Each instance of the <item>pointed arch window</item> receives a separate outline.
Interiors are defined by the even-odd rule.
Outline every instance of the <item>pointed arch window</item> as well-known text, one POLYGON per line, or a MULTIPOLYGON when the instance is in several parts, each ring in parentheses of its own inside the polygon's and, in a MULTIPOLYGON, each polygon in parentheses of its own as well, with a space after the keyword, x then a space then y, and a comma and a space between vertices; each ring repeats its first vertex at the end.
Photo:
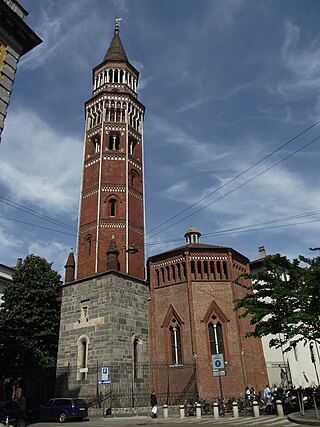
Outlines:
POLYGON ((182 344, 183 342, 183 330, 182 325, 185 324, 171 303, 163 322, 162 327, 166 328, 168 332, 168 340, 167 344, 168 354, 168 362, 173 366, 177 365, 181 365, 183 362, 182 344))
POLYGON ((215 315, 211 316, 211 321, 208 325, 208 329, 211 355, 220 354, 224 354, 223 332, 221 323, 218 321, 215 315))

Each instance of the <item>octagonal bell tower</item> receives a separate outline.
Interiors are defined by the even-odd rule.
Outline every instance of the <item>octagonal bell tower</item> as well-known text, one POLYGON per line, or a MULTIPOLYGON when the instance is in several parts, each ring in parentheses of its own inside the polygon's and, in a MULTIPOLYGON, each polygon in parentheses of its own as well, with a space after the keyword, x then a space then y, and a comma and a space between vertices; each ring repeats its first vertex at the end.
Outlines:
POLYGON ((77 268, 76 279, 80 279, 108 271, 107 253, 111 240, 115 241, 119 251, 118 260, 118 271, 141 279, 145 277, 144 269, 145 263, 144 250, 145 230, 143 165, 143 123, 145 107, 138 100, 137 90, 139 73, 129 62, 119 35, 119 18, 116 22, 113 38, 101 64, 93 68, 93 95, 85 104, 86 125, 84 143, 83 170, 79 218, 77 253, 77 268))

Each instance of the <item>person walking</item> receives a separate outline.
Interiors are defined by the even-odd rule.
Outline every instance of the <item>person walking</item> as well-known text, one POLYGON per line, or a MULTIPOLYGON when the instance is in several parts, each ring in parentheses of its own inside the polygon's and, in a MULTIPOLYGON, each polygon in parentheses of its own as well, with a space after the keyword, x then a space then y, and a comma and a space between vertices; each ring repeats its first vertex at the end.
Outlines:
POLYGON ((264 396, 266 404, 266 405, 270 403, 271 397, 271 390, 268 384, 267 384, 264 390, 264 396))
POLYGON ((150 397, 151 408, 151 417, 153 418, 157 418, 157 398, 155 392, 156 391, 153 391, 150 397))

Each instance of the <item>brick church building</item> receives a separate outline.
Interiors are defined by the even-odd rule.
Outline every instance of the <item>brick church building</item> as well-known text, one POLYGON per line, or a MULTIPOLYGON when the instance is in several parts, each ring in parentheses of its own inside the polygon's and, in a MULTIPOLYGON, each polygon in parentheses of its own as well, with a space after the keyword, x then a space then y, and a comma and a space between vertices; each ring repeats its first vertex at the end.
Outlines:
POLYGON ((114 35, 101 64, 93 69, 93 95, 85 104, 85 133, 82 184, 76 257, 70 252, 66 265, 65 283, 63 287, 56 387, 56 395, 80 396, 89 400, 111 398, 113 407, 147 406, 151 389, 156 391, 160 403, 179 404, 186 398, 212 400, 223 394, 228 397, 241 395, 247 385, 263 390, 267 380, 265 364, 260 339, 244 339, 244 334, 250 327, 248 319, 239 319, 233 308, 233 303, 245 290, 232 282, 240 274, 248 271, 249 260, 234 249, 200 243, 200 233, 193 226, 188 230, 184 246, 150 257, 145 267, 145 230, 143 157, 143 133, 144 107, 138 99, 137 89, 139 72, 130 64, 119 35, 119 23, 117 19, 114 35))

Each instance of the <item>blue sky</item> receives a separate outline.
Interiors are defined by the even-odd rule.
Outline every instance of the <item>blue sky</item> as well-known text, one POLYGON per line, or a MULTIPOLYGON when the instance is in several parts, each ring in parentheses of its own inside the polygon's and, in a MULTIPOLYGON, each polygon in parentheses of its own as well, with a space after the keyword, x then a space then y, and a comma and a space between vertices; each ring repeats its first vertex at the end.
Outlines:
POLYGON ((130 61, 140 72, 139 99, 146 107, 144 130, 145 157, 146 219, 148 232, 163 224, 147 236, 147 256, 184 244, 183 235, 189 226, 196 226, 203 235, 201 242, 232 247, 252 260, 258 257, 258 247, 264 245, 268 254, 279 252, 292 258, 319 245, 320 214, 319 171, 320 139, 303 147, 320 135, 320 123, 279 150, 284 144, 320 119, 320 33, 319 26, 320 2, 316 0, 173 0, 20 0, 29 13, 26 21, 44 42, 20 60, 0 148, 0 194, 3 198, 0 204, 0 263, 14 265, 17 257, 25 258, 28 253, 40 255, 54 263, 53 267, 61 273, 71 247, 75 248, 80 185, 84 124, 84 103, 92 94, 91 70, 101 62, 113 35, 115 16, 121 16, 120 36, 130 61), (27 213, 26 209, 67 225, 61 226, 27 213))

